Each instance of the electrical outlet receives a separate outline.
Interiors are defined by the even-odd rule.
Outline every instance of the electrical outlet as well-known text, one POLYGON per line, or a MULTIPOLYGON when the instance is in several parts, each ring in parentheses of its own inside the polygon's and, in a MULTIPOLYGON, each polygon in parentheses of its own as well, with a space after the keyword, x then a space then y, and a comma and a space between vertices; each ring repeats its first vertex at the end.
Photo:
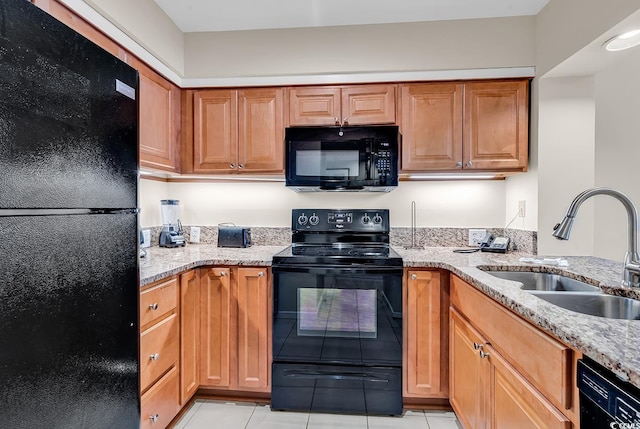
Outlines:
POLYGON ((526 214, 526 200, 520 200, 518 204, 518 217, 524 218, 526 214))
POLYGON ((469 229, 469 237, 468 242, 469 246, 479 246, 481 242, 481 241, 485 236, 487 232, 486 229, 469 229))
POLYGON ((190 230, 190 240, 188 240, 192 243, 199 243, 200 241, 200 227, 191 227, 190 230))
POLYGON ((151 233, 149 229, 144 229, 146 230, 142 230, 143 238, 143 242, 141 245, 141 247, 145 248, 150 247, 151 243, 150 242, 150 233, 151 233))

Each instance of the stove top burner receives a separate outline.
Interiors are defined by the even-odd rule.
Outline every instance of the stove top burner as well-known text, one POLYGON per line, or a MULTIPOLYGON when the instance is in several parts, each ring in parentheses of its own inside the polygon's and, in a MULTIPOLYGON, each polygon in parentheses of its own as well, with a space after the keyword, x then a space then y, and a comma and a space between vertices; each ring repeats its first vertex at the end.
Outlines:
POLYGON ((303 244, 293 244, 291 250, 292 255, 313 256, 332 256, 339 257, 343 256, 360 257, 388 257, 390 248, 386 245, 372 245, 368 243, 360 245, 351 243, 347 245, 341 244, 325 245, 303 244))
POLYGON ((292 245, 273 257, 273 264, 300 265, 341 265, 391 266, 395 267, 402 266, 402 259, 389 245, 389 211, 385 209, 380 210, 348 209, 293 209, 292 214, 292 245))

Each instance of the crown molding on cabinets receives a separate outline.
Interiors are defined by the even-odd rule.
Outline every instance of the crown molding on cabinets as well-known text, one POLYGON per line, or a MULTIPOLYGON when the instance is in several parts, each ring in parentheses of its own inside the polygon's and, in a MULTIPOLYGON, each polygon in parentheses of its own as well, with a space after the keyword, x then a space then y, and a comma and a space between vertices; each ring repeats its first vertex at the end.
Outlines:
POLYGON ((320 74, 273 76, 228 77, 222 78, 182 78, 182 88, 223 87, 274 86, 364 83, 426 81, 484 79, 535 77, 535 66, 526 67, 513 67, 478 69, 438 70, 382 72, 331 74, 320 74))

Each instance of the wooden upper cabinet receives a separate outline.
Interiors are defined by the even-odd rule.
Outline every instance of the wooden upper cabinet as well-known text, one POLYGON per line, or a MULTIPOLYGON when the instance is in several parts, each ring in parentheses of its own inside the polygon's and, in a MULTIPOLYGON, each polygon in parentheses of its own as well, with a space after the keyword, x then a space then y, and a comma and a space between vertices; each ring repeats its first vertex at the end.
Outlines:
POLYGON ((193 166, 193 171, 197 173, 234 171, 237 163, 237 92, 233 90, 202 90, 195 92, 193 99, 193 125, 194 129, 193 166))
POLYGON ((463 142, 464 140, 463 159, 464 168, 488 170, 511 169, 526 171, 528 159, 528 81, 523 80, 515 81, 492 81, 468 83, 464 84, 464 96, 465 100, 463 142))
POLYGON ((459 83, 425 83, 400 85, 401 109, 401 123, 400 130, 402 137, 402 144, 401 171, 449 170, 460 168, 462 164, 462 123, 463 101, 463 85, 459 83))
POLYGON ((139 88, 139 132, 140 166, 174 172, 179 172, 179 164, 178 160, 180 137, 180 89, 176 86, 145 66, 141 64, 138 69, 140 73, 139 88))
POLYGON ((400 105, 402 144, 401 171, 408 172, 443 170, 447 171, 466 170, 510 171, 526 171, 528 159, 528 80, 513 80, 437 83, 404 84, 400 86, 400 105))
POLYGON ((268 88, 266 89, 247 89, 238 91, 238 169, 253 172, 269 172, 280 173, 284 172, 284 131, 283 108, 283 89, 268 88))
POLYGON ((392 84, 382 84, 378 85, 338 86, 298 87, 288 88, 288 103, 289 109, 288 122, 289 126, 326 125, 392 124, 396 122, 395 109, 396 86, 392 84))
POLYGON ((236 173, 240 172, 261 173, 282 173, 284 169, 284 153, 283 90, 279 88, 266 88, 260 89, 226 90, 196 90, 193 96, 193 173, 236 173))

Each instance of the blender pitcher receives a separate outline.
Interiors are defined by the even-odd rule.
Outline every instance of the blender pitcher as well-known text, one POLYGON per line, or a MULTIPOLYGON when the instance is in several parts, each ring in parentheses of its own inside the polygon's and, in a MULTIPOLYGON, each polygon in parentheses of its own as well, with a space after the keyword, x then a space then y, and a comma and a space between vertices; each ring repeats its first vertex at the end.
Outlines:
POLYGON ((179 214, 180 204, 179 200, 161 200, 161 213, 163 225, 160 235, 159 242, 160 247, 176 247, 185 245, 185 240, 181 224, 179 220, 179 214))

